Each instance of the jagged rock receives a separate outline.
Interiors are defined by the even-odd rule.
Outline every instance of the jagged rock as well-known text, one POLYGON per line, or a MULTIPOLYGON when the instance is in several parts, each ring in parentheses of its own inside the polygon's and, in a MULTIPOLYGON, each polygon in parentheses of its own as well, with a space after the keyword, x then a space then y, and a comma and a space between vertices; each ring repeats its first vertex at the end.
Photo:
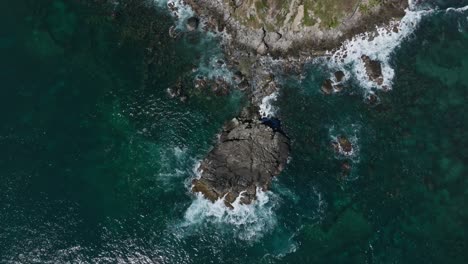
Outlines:
POLYGON ((370 80, 378 84, 378 85, 382 85, 383 83, 383 77, 381 64, 379 61, 375 60, 371 60, 369 56, 364 55, 360 58, 363 60, 365 66, 366 72, 370 80))
POLYGON ((257 109, 245 109, 239 118, 235 118, 225 125, 221 134, 219 141, 215 147, 207 156, 200 166, 201 177, 193 181, 192 191, 201 193, 212 202, 224 197, 225 204, 229 206, 242 193, 240 200, 242 204, 250 204, 256 197, 256 191, 258 187, 264 190, 269 188, 273 177, 279 174, 283 169, 286 164, 289 152, 289 139, 281 132, 275 132, 269 126, 262 124, 259 118, 257 109))
POLYGON ((346 137, 342 135, 338 137, 337 140, 332 142, 332 145, 336 153, 337 152, 338 154, 347 155, 351 155, 353 151, 353 147, 352 144, 347 137, 346 137))
POLYGON ((191 18, 187 19, 186 27, 188 31, 193 31, 197 29, 199 25, 199 19, 196 17, 189 17, 191 18))

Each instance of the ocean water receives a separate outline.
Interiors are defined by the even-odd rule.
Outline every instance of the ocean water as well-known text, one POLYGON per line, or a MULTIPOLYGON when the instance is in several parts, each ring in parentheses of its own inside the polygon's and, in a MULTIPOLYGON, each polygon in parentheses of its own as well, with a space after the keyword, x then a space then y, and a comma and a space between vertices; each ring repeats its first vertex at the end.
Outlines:
MULTIPOLYGON (((232 91, 227 95, 220 95, 210 90, 194 88, 193 81, 198 76, 230 79, 230 69, 217 62, 223 59, 220 41, 213 35, 201 32, 183 33, 178 39, 169 38, 168 31, 172 25, 183 28, 158 0, 155 7, 142 0, 114 1, 18 0, 0 4, 0 263, 464 263, 468 257, 467 135, 468 61, 468 10, 464 1, 429 1, 420 20, 388 55, 387 63, 394 73, 390 92, 370 87, 357 74, 349 76, 343 92, 325 95, 320 92, 320 85, 335 65, 318 61, 309 63, 301 76, 282 76, 281 90, 264 110, 274 109, 292 140, 291 156, 287 169, 275 180, 271 190, 260 194, 257 203, 228 210, 220 203, 214 205, 189 192, 190 181, 197 176, 197 164, 211 148, 223 123, 236 115, 245 103, 242 93, 232 91), (348 136, 354 147, 352 155, 335 154, 330 142, 340 135, 348 136), (187 101, 169 98, 166 89, 178 83, 183 86, 187 101), (370 92, 379 97, 378 104, 372 105, 365 101, 370 92), (343 163, 351 166, 349 173, 343 173, 343 163)), ((352 65, 343 65, 352 72, 352 65)))

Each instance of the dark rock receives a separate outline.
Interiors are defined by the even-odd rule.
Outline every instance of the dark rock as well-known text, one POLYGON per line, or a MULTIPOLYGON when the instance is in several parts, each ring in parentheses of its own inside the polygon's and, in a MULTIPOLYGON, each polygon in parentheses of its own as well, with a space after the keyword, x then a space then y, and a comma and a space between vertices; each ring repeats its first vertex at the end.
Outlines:
POLYGON ((321 87, 321 91, 326 94, 331 94, 333 91, 333 85, 331 80, 330 79, 326 79, 323 83, 321 87))
POLYGON ((338 72, 334 72, 336 73, 334 74, 337 81, 338 82, 340 82, 344 79, 345 75, 343 71, 336 71, 338 72))
POLYGON ((199 19, 196 17, 189 17, 191 18, 187 19, 186 27, 188 31, 193 31, 197 29, 199 25, 199 19))
POLYGON ((250 88, 250 84, 247 79, 242 80, 239 84, 238 87, 239 90, 244 91, 250 88))
POLYGON ((243 81, 242 80, 244 79, 244 76, 241 71, 236 71, 234 74, 234 80, 239 83, 243 81))
POLYGON ((351 143, 345 136, 342 136, 338 137, 338 142, 341 148, 345 153, 349 153, 352 152, 353 148, 351 143))
POLYGON ((379 61, 375 60, 371 60, 368 56, 364 55, 360 58, 364 61, 366 72, 370 80, 378 84, 378 85, 382 85, 383 83, 383 79, 381 63, 379 61))
POLYGON ((372 93, 368 95, 367 95, 365 99, 366 102, 371 105, 377 105, 379 103, 379 99, 378 96, 372 93))
POLYGON ((346 137, 342 135, 338 137, 337 140, 332 142, 332 145, 336 153, 346 155, 351 155, 353 150, 353 148, 352 144, 347 137, 346 137))
POLYGON ((201 178, 193 181, 192 192, 201 192, 208 200, 213 201, 225 197, 225 203, 229 207, 236 198, 242 193, 240 200, 242 204, 250 204, 256 197, 256 189, 260 187, 263 191, 268 189, 274 176, 278 175, 283 169, 286 164, 289 152, 289 140, 283 133, 275 133, 272 128, 263 124, 259 119, 257 111, 247 108, 243 112, 240 117, 232 120, 225 125, 222 132, 218 143, 201 164, 201 178))

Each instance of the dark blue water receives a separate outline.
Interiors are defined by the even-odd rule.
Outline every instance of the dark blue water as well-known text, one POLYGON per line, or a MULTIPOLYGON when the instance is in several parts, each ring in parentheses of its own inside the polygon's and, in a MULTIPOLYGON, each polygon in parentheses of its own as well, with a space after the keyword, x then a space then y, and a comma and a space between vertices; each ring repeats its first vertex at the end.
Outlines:
POLYGON ((222 97, 208 89, 194 89, 193 81, 197 74, 225 72, 207 67, 212 60, 224 59, 217 39, 204 33, 185 34, 179 39, 171 39, 167 33, 174 20, 164 9, 147 6, 136 0, 120 4, 84 1, 31 1, 0 2, 0 263, 417 263, 463 263, 466 258, 468 221, 466 166, 467 156, 468 30, 467 11, 439 11, 425 17, 414 34, 396 50, 391 63, 396 72, 393 91, 378 93, 380 104, 372 106, 363 101, 363 89, 352 79, 350 91, 330 96, 322 95, 318 88, 327 74, 321 65, 309 64, 301 81, 295 76, 286 76, 277 102, 282 128, 292 140, 291 160, 283 174, 275 180, 271 193, 264 194, 257 205, 233 213, 213 206, 192 195, 188 188, 196 164, 211 148, 223 123, 236 115, 244 104, 243 95, 234 91, 222 97), (348 157, 337 155, 330 144, 334 137, 347 134, 355 146, 355 153, 348 157), (169 98, 165 89, 182 82, 188 101, 169 98), (350 173, 342 173, 345 162, 351 165, 350 173), (195 74, 191 69, 201 65, 203 70, 195 74))

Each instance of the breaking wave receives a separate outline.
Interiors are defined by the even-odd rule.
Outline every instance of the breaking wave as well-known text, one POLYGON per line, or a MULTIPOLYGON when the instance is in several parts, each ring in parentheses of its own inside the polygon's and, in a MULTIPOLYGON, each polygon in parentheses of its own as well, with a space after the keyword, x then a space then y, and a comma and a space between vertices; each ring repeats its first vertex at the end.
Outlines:
POLYGON ((374 32, 368 32, 357 35, 350 40, 344 42, 338 50, 330 53, 331 58, 327 65, 334 70, 340 70, 344 72, 347 78, 354 77, 360 84, 364 88, 370 92, 373 89, 391 89, 395 73, 390 63, 392 53, 403 41, 411 35, 421 20, 423 16, 432 11, 416 11, 406 10, 405 16, 399 21, 392 21, 387 25, 383 27, 377 27, 374 32), (367 56, 372 60, 380 61, 382 69, 383 81, 380 85, 370 80, 367 74, 364 62, 360 57, 367 56))
POLYGON ((273 104, 273 102, 277 100, 278 96, 278 92, 274 92, 274 93, 264 97, 259 107, 259 112, 261 116, 262 117, 266 117, 270 118, 275 116, 276 114, 276 108, 273 104))
POLYGON ((232 209, 225 206, 224 199, 219 199, 213 203, 204 198, 202 194, 197 193, 195 199, 186 211, 184 216, 184 220, 181 227, 199 226, 208 223, 218 226, 227 230, 232 230, 238 238, 249 241, 258 239, 270 231, 275 227, 277 220, 274 209, 278 204, 278 196, 268 191, 265 192, 257 188, 257 199, 249 205, 240 203, 240 195, 232 204, 232 209))
MULTIPOLYGON (((402 42, 413 34, 414 30, 417 28, 423 17, 439 12, 464 12, 468 10, 468 6, 456 8, 451 7, 443 10, 431 9, 417 10, 417 4, 409 1, 410 10, 406 10, 405 16, 399 21, 395 20, 391 21, 385 26, 381 27, 377 27, 375 31, 357 35, 350 40, 344 42, 341 47, 334 51, 327 53, 330 57, 330 61, 325 61, 325 58, 318 59, 318 62, 324 62, 331 69, 335 71, 343 71, 345 74, 344 82, 352 78, 358 82, 361 87, 365 89, 367 93, 373 93, 373 90, 388 90, 392 89, 395 72, 391 64, 391 58, 395 49, 399 47, 402 42), (383 82, 379 84, 369 79, 362 56, 368 56, 371 60, 375 60, 381 63, 383 82)), ((332 74, 330 79, 336 83, 335 77, 332 74)))

